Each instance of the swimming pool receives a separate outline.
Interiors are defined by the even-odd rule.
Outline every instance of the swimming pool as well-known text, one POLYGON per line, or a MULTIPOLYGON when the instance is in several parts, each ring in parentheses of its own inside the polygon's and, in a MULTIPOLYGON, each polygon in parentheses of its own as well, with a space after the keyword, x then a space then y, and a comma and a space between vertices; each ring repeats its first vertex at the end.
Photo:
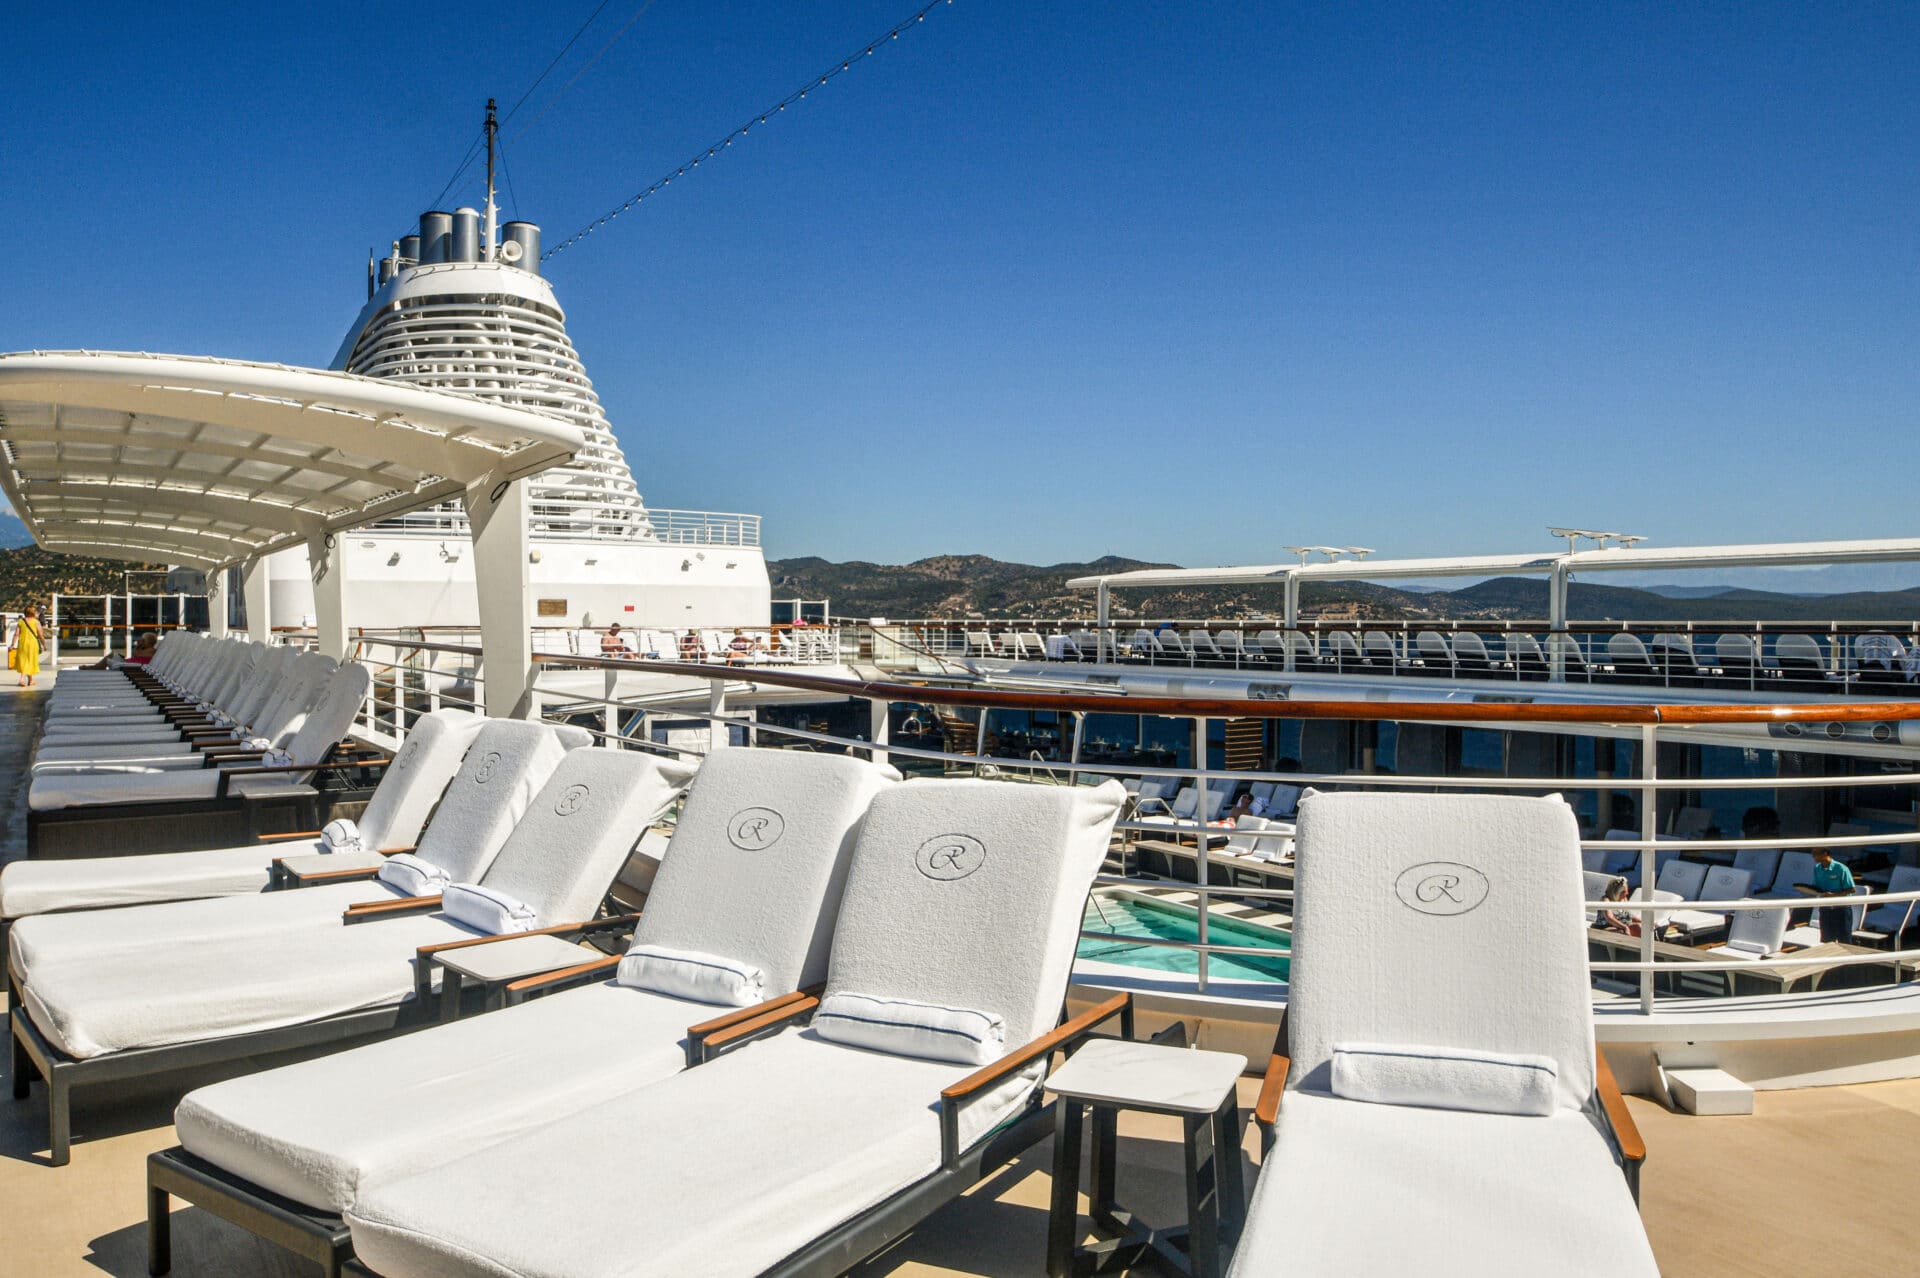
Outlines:
MULTIPOLYGON (((1089 899, 1083 918, 1084 930, 1120 935, 1192 942, 1197 940, 1197 914, 1194 908, 1171 905, 1132 896, 1102 895, 1089 899)), ((1275 956, 1214 953, 1208 960, 1209 978, 1282 983, 1288 979, 1290 935, 1284 930, 1225 918, 1215 912, 1208 920, 1208 943, 1263 947, 1277 952, 1275 956)), ((1081 958, 1163 972, 1198 975, 1198 956, 1195 951, 1167 946, 1133 945, 1114 940, 1082 938, 1076 952, 1081 958)))

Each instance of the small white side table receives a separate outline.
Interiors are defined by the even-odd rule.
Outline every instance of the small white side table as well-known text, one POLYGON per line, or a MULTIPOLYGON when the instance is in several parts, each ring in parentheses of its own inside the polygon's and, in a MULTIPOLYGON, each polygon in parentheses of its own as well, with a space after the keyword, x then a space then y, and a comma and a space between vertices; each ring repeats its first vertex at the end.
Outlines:
POLYGON ((1079 1049, 1045 1084, 1058 1099, 1047 1271, 1054 1278, 1083 1273, 1113 1272, 1151 1262, 1197 1278, 1216 1278, 1222 1271, 1222 1251, 1238 1236, 1244 1197, 1239 1148, 1242 1137, 1235 1084, 1248 1065, 1241 1055, 1100 1038, 1079 1049), (1177 1116, 1183 1120, 1188 1218, 1183 1229, 1147 1228, 1119 1205, 1116 1196, 1117 1114, 1122 1109, 1177 1116), (1090 1110, 1092 1131, 1090 1211, 1096 1227, 1117 1237, 1076 1250, 1081 1135, 1090 1110))
POLYGON ((599 951, 550 935, 533 935, 505 938, 484 944, 465 946, 433 955, 432 962, 442 970, 443 980, 440 996, 440 1020, 449 1022, 459 1017, 462 991, 465 985, 480 985, 489 1011, 499 1006, 506 985, 523 978, 570 967, 602 957, 599 951))

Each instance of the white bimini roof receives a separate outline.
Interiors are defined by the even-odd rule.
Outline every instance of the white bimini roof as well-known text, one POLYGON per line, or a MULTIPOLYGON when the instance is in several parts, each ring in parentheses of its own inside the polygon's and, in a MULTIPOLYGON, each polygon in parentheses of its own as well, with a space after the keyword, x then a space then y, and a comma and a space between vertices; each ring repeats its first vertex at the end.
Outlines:
POLYGON ((521 478, 565 462, 585 443, 580 428, 554 418, 460 395, 339 372, 203 357, 94 352, 0 353, 0 487, 41 546, 53 551, 217 568, 457 497, 471 484, 521 478))

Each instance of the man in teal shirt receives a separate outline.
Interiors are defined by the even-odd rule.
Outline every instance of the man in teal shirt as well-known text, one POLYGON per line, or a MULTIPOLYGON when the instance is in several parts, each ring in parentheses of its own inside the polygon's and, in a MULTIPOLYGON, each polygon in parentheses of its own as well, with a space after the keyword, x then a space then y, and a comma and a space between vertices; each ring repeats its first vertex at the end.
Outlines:
MULTIPOLYGON (((1833 859, 1830 850, 1818 847, 1813 853, 1815 864, 1811 887, 1814 894, 1827 897, 1841 897, 1854 895, 1856 890, 1854 879, 1848 867, 1833 859)), ((1854 907, 1849 906, 1823 906, 1817 911, 1822 942, 1851 942, 1853 938, 1854 907)))

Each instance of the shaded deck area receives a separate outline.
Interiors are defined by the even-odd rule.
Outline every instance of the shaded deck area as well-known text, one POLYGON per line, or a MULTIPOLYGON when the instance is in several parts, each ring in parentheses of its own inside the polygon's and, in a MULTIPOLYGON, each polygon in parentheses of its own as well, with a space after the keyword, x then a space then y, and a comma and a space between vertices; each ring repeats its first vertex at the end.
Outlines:
MULTIPOLYGON (((1912 1272, 1920 1252, 1920 1214, 1911 1209, 1911 1151, 1920 1147, 1920 1080, 1758 1094, 1753 1116, 1702 1118, 1674 1115, 1638 1097, 1628 1101, 1651 1149, 1644 1179, 1644 1214, 1662 1269, 1671 1274, 1736 1275, 1912 1272), (1836 1204, 1845 1223, 1843 1246, 1818 1239, 1836 1204)), ((71 1166, 45 1166, 43 1103, 0 1098, 0 1272, 42 1275, 144 1275, 144 1158, 174 1142, 170 1113, 179 1093, 214 1076, 160 1078, 136 1087, 79 1092, 74 1119, 76 1144, 71 1166)), ((1040 1272, 1045 1247, 1050 1151, 1044 1144, 933 1217, 885 1254, 854 1271, 863 1278, 899 1275, 1032 1275, 1040 1272)), ((176 1272, 185 1275, 308 1275, 318 1270, 195 1208, 180 1208, 174 1220, 176 1272)), ((1129 1114, 1121 1124, 1121 1197, 1150 1220, 1175 1222, 1181 1210, 1180 1151, 1174 1122, 1129 1114)), ((0 699, 0 862, 24 854, 26 755, 45 699, 6 687, 0 699)), ((1241 1103, 1250 1108, 1257 1081, 1242 1079, 1241 1103)), ((1245 1155, 1256 1162, 1257 1136, 1249 1130, 1245 1155)))

